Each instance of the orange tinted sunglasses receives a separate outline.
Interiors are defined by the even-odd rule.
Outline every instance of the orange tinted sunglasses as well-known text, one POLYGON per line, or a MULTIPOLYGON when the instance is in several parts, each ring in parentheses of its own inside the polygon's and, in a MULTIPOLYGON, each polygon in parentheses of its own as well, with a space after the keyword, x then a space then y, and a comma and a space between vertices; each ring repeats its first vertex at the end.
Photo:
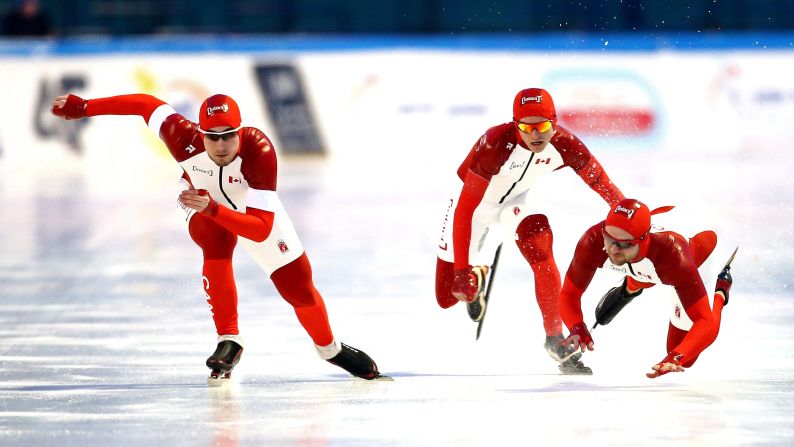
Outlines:
POLYGON ((526 133, 531 133, 534 129, 541 133, 549 131, 552 127, 552 123, 550 120, 532 124, 520 122, 515 121, 516 125, 520 131, 526 133))

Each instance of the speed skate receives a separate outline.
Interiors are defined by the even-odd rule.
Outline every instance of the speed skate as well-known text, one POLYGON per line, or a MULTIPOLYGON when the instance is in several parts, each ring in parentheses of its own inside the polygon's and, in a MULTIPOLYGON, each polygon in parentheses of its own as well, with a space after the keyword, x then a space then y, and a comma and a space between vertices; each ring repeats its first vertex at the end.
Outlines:
POLYGON ((220 386, 230 382, 232 370, 240 360, 244 348, 238 343, 239 337, 235 341, 231 336, 218 342, 215 352, 207 359, 206 365, 210 368, 211 372, 207 380, 208 386, 220 386))
POLYGON ((207 379, 207 385, 211 387, 217 387, 225 385, 231 383, 231 371, 213 370, 210 374, 207 379))

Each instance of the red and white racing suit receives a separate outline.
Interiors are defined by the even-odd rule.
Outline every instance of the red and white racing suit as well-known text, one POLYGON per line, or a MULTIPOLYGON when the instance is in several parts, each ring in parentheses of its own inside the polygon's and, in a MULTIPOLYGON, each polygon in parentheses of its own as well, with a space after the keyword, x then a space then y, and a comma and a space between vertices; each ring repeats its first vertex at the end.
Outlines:
POLYGON ((507 237, 513 238, 535 274, 535 294, 542 313, 547 336, 558 335, 562 329, 556 300, 560 289, 560 275, 552 254, 552 232, 546 216, 527 202, 527 192, 537 179, 566 167, 572 168, 577 175, 610 206, 623 198, 623 194, 610 180, 598 161, 575 135, 561 126, 555 126, 556 133, 542 152, 534 153, 526 147, 514 124, 510 122, 490 128, 472 148, 457 172, 464 184, 459 197, 450 200, 443 226, 439 248, 436 275, 436 297, 440 306, 447 309, 458 302, 451 292, 454 271, 476 265, 491 265, 496 248, 507 237))
POLYGON ((150 95, 137 94, 87 100, 86 112, 87 116, 106 115, 140 115, 162 140, 173 157, 183 169, 183 188, 205 189, 218 204, 217 213, 211 216, 185 207, 185 219, 191 236, 204 252, 203 285, 220 339, 231 338, 238 340, 237 295, 231 260, 239 235, 244 248, 270 277, 282 297, 292 305, 299 320, 313 340, 323 358, 331 358, 341 350, 330 329, 323 299, 313 285, 311 267, 300 240, 276 192, 277 161, 273 145, 264 133, 256 128, 244 127, 238 133, 240 142, 237 156, 228 166, 218 166, 210 158, 204 147, 203 136, 197 125, 176 112, 171 106, 150 95))
POLYGON ((688 240, 676 232, 670 231, 650 232, 646 246, 642 245, 636 260, 618 266, 611 263, 605 249, 601 222, 588 229, 580 239, 565 278, 560 297, 560 309, 563 320, 569 329, 583 321, 581 298, 598 268, 617 272, 626 277, 629 289, 647 288, 660 283, 674 287, 676 294, 672 297, 670 321, 667 340, 667 351, 683 354, 685 368, 691 366, 701 352, 714 341, 719 331, 723 301, 715 299, 713 309, 709 303, 709 298, 697 268, 714 252, 718 236, 712 231, 702 231, 688 240))

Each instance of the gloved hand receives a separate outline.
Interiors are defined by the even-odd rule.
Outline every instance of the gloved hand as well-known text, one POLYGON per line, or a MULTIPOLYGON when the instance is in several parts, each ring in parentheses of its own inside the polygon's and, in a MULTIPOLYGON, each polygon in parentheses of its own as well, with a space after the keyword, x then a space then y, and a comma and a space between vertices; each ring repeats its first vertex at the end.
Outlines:
POLYGON ((683 355, 672 350, 662 361, 652 367, 653 371, 650 373, 646 373, 647 378, 655 378, 670 372, 682 372, 686 369, 682 366, 683 360, 683 355))
POLYGON ((724 299, 724 304, 722 305, 727 305, 728 303, 730 289, 732 285, 732 278, 730 272, 730 266, 726 266, 720 273, 717 278, 715 292, 722 292, 724 299))
POLYGON ((594 343, 591 335, 583 321, 571 327, 569 336, 561 343, 566 346, 571 345, 574 350, 581 349, 582 353, 587 349, 593 352, 594 348, 594 343))
POLYGON ((484 281, 482 276, 469 266, 468 268, 455 270, 452 288, 452 295, 460 301, 471 303, 482 290, 484 281))
POLYGON ((183 205, 196 211, 212 217, 216 215, 218 211, 218 204, 209 194, 207 190, 201 189, 196 190, 191 188, 180 193, 179 200, 183 205))
POLYGON ((52 102, 51 112, 55 115, 68 120, 83 118, 87 116, 86 113, 87 101, 80 97, 72 94, 67 95, 69 96, 59 96, 52 102))

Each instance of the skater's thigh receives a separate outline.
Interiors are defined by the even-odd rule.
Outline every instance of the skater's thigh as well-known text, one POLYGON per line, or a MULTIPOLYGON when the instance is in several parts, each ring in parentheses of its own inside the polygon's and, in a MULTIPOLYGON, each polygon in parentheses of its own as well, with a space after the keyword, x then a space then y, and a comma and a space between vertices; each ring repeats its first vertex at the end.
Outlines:
POLYGON ((505 204, 501 207, 498 217, 498 223, 504 233, 514 238, 518 226, 527 216, 539 214, 544 214, 538 207, 532 206, 526 204, 526 192, 505 204))
POLYGON ((668 293, 670 297, 671 312, 670 319, 670 324, 675 327, 683 331, 689 331, 694 324, 687 314, 681 301, 677 293, 672 288, 668 288, 672 290, 665 290, 665 293, 668 293))
POLYGON ((272 230, 267 239, 261 242, 255 242, 241 237, 238 241, 265 273, 269 276, 276 270, 297 259, 305 252, 300 240, 289 217, 285 211, 281 210, 274 213, 274 221, 272 230))
MULTIPOLYGON (((482 202, 477 208, 472 216, 469 252, 469 260, 472 265, 491 265, 495 251, 504 238, 504 234, 495 222, 499 213, 500 207, 482 202)), ((456 199, 451 198, 448 203, 442 227, 442 232, 440 241, 437 251, 438 258, 447 262, 454 262, 454 243, 453 238, 454 216, 457 203, 456 199)))

